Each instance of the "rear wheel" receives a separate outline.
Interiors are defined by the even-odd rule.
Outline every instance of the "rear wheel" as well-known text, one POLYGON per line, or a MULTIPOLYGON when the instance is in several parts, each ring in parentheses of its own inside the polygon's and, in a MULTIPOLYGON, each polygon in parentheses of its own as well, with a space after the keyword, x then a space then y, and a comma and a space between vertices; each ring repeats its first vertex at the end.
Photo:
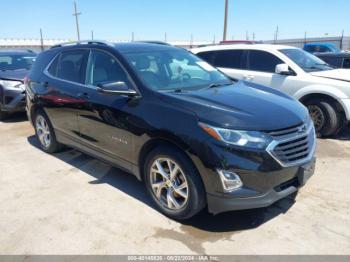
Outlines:
POLYGON ((328 101, 324 100, 315 99, 306 103, 308 109, 315 126, 316 132, 318 136, 323 137, 335 135, 339 129, 340 125, 341 117, 339 113, 338 113, 334 104, 328 101))
POLYGON ((192 217, 205 207, 206 201, 206 197, 204 187, 200 177, 196 169, 188 158, 180 151, 174 148, 166 146, 158 147, 150 153, 146 161, 144 175, 146 187, 153 200, 161 212, 170 217, 176 219, 186 219, 192 217))
POLYGON ((63 146, 58 142, 57 142, 55 134, 51 124, 46 114, 41 110, 39 110, 35 115, 34 122, 36 134, 36 136, 39 142, 40 146, 42 150, 48 153, 53 153, 57 152, 61 150, 63 146))

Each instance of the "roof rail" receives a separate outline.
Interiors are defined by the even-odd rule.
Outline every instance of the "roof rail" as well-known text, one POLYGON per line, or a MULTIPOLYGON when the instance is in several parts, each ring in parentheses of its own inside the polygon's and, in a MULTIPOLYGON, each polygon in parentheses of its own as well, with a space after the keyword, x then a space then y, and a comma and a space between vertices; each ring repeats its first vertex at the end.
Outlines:
POLYGON ((106 41, 92 40, 83 40, 81 41, 75 41, 62 43, 55 45, 52 46, 51 49, 65 46, 76 45, 89 45, 93 44, 100 45, 111 45, 111 43, 106 41))
POLYGON ((168 43, 163 41, 151 40, 141 40, 139 41, 135 41, 133 42, 146 43, 153 44, 166 45, 170 46, 172 45, 168 43))

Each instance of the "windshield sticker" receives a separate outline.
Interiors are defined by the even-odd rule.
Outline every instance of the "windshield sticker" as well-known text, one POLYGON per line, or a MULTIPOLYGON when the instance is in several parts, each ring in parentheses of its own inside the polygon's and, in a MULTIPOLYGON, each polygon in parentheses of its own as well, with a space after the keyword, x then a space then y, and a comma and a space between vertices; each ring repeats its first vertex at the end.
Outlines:
POLYGON ((204 61, 200 61, 195 63, 205 70, 210 72, 215 71, 216 71, 218 70, 206 62, 204 61))

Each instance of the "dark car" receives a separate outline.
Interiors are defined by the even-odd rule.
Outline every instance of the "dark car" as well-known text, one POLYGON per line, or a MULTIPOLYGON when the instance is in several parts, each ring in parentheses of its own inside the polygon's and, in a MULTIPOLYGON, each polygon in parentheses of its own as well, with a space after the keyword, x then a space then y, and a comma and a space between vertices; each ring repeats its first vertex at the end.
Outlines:
POLYGON ((349 69, 350 67, 350 53, 343 52, 341 53, 319 53, 315 55, 330 65, 336 68, 345 68, 349 69))
POLYGON ((16 112, 25 112, 25 96, 24 79, 35 60, 36 54, 30 51, 0 51, 0 120, 6 117, 8 114, 16 112))
POLYGON ((234 82, 198 57, 183 49, 165 45, 145 43, 125 43, 113 44, 101 42, 79 42, 75 44, 58 46, 40 54, 29 76, 27 84, 27 112, 36 131, 36 135, 43 151, 51 153, 58 151, 65 145, 75 148, 133 174, 144 183, 154 202, 161 211, 172 218, 183 219, 191 217, 207 206, 212 213, 269 206, 276 201, 289 195, 303 185, 314 172, 315 131, 306 108, 289 96, 269 88, 245 82, 234 82))
POLYGON ((322 53, 339 53, 342 51, 333 43, 306 43, 303 49, 308 52, 313 54, 322 53))

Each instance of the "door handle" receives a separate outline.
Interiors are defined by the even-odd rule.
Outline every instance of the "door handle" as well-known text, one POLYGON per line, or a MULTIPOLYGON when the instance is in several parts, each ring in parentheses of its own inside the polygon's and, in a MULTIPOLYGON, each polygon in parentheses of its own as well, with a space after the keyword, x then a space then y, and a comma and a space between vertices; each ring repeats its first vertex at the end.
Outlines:
POLYGON ((245 74, 244 79, 249 81, 254 79, 254 76, 252 75, 246 75, 245 74))
POLYGON ((80 93, 76 96, 78 96, 78 98, 88 99, 90 97, 88 93, 84 92, 85 93, 80 93))

